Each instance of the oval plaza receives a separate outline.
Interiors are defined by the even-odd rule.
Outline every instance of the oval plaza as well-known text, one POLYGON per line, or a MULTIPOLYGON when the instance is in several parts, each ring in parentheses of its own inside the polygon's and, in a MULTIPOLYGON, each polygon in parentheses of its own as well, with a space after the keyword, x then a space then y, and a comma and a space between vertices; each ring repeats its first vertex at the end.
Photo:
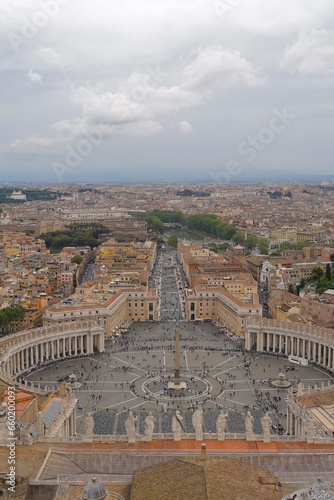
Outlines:
MULTIPOLYGON (((295 437, 310 442, 332 442, 334 429, 332 373, 334 369, 334 339, 330 329, 261 318, 262 307, 259 303, 242 300, 242 295, 253 293, 255 285, 250 279, 233 284, 240 292, 234 295, 228 286, 221 287, 218 279, 212 283, 208 278, 205 287, 191 282, 194 266, 186 260, 195 258, 186 247, 179 246, 178 251, 166 248, 157 252, 154 244, 148 244, 142 251, 140 266, 147 271, 147 284, 135 283, 134 273, 117 287, 104 278, 107 259, 96 264, 102 270, 99 283, 79 285, 71 299, 49 308, 45 315, 43 327, 7 336, 0 341, 1 372, 2 385, 13 385, 30 399, 18 423, 19 438, 24 445, 39 441, 66 440, 146 440, 144 420, 151 415, 155 422, 149 439, 222 439, 271 440, 295 437), (289 363, 288 359, 291 355, 308 361, 308 367, 298 366, 298 374, 289 370, 285 375, 291 382, 289 390, 273 389, 270 383, 289 363), (134 435, 129 436, 125 424, 130 412, 136 414, 134 435), (201 411, 200 431, 190 422, 195 411, 201 411), (218 417, 223 411, 227 419, 223 431, 218 432, 218 417), (182 423, 175 435, 172 422, 176 414, 182 423), (269 435, 264 426, 269 418, 273 425, 269 435), (175 333, 178 329, 182 335, 175 346, 175 333), (85 423, 91 416, 94 421, 93 425, 85 423), (104 428, 101 423, 104 418, 107 423, 104 428)), ((212 257, 195 249, 202 267, 197 272, 206 275, 205 264, 212 257)), ((111 244, 101 250, 111 254, 111 244)))

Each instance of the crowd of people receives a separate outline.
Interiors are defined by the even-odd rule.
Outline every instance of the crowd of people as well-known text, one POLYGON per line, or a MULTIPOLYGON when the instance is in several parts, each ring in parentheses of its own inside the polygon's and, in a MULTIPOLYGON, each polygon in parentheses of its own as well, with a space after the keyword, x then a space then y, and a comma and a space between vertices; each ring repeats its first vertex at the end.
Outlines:
MULTIPOLYGON (((175 251, 171 259, 168 251, 158 257, 150 281, 158 286, 162 321, 149 323, 133 323, 126 334, 105 341, 106 352, 84 359, 75 359, 65 364, 68 374, 58 374, 61 365, 57 362, 51 366, 51 375, 58 383, 73 373, 81 384, 77 392, 83 412, 95 412, 96 425, 102 435, 108 429, 118 433, 126 432, 123 425, 124 415, 134 406, 140 414, 137 426, 142 426, 149 410, 158 408, 155 425, 163 432, 170 432, 172 413, 178 410, 184 412, 184 422, 192 433, 190 416, 200 401, 204 409, 204 420, 207 432, 214 432, 214 423, 221 408, 228 410, 227 428, 232 432, 244 432, 244 416, 247 411, 253 411, 255 432, 260 432, 260 416, 269 411, 274 421, 272 430, 278 433, 284 432, 284 390, 273 390, 270 386, 272 367, 261 364, 261 376, 257 352, 245 353, 241 339, 229 337, 210 323, 184 321, 182 311, 182 293, 186 284, 184 274, 179 265, 175 265, 175 251), (180 331, 180 349, 183 356, 181 373, 188 386, 181 390, 168 389, 168 382, 173 376, 176 326, 180 331), (102 386, 109 397, 118 392, 117 400, 109 406, 115 407, 115 412, 103 410, 105 404, 102 386), (244 383, 249 385, 250 398, 244 383), (122 401, 118 395, 123 392, 122 401), (216 384, 214 392, 211 387, 216 384)), ((298 381, 295 369, 293 382, 298 381)))

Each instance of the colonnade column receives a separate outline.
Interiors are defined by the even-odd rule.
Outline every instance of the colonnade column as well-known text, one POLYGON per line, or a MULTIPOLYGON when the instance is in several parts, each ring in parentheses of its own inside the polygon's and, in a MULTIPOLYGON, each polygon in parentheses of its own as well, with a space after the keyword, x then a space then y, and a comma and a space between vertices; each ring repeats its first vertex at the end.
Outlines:
POLYGON ((328 358, 327 367, 330 371, 331 370, 333 355, 333 349, 331 348, 329 348, 328 354, 328 358))
POLYGON ((262 331, 258 331, 257 334, 257 350, 261 352, 263 351, 264 343, 264 333, 262 331))
POLYGON ((10 359, 10 371, 12 375, 14 372, 14 363, 13 356, 11 356, 10 359))
POLYGON ((287 334, 285 337, 285 355, 288 355, 288 348, 289 338, 287 334))

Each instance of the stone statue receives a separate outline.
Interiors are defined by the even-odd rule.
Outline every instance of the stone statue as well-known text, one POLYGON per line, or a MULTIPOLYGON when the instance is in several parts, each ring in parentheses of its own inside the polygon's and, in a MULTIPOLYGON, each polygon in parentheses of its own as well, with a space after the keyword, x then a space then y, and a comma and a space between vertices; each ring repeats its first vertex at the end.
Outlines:
POLYGON ((0 422, 6 422, 7 420, 7 404, 6 402, 2 402, 0 406, 0 422))
POLYGON ((316 426, 315 422, 313 418, 311 418, 307 423, 305 427, 306 427, 307 436, 307 440, 308 442, 313 440, 315 438, 316 434, 316 426))
POLYGON ((28 443, 28 432, 25 426, 21 426, 19 432, 19 437, 22 444, 22 445, 26 446, 28 443))
POLYGON ((262 427, 263 431, 263 441, 266 442, 271 442, 270 431, 271 431, 272 421, 268 413, 269 412, 266 412, 264 417, 261 420, 262 427))
POLYGON ((3 402, 0 406, 0 446, 6 446, 8 443, 8 438, 9 436, 7 424, 7 403, 3 402))
POLYGON ((304 393, 304 386, 302 382, 299 382, 297 385, 297 396, 302 396, 304 393))
POLYGON ((195 429, 196 439, 197 440, 203 440, 203 408, 199 408, 193 413, 192 418, 192 423, 195 429))
POLYGON ((58 396, 59 397, 63 398, 67 396, 67 393, 65 383, 63 380, 59 385, 58 396))
POLYGON ((150 412, 148 416, 145 419, 145 436, 150 440, 152 440, 153 433, 156 420, 152 413, 150 412))
POLYGON ((254 418, 250 412, 251 411, 248 411, 245 418, 246 436, 247 439, 247 435, 250 436, 254 435, 253 429, 254 419, 254 418))
POLYGON ((33 438, 29 431, 29 427, 24 425, 20 427, 19 433, 19 437, 22 444, 23 445, 32 445, 33 443, 33 438))
POLYGON ((180 441, 181 439, 182 425, 181 421, 182 423, 183 418, 178 409, 172 419, 172 429, 174 436, 174 440, 176 441, 180 441))
POLYGON ((85 423, 85 435, 89 437, 93 436, 94 424, 95 426, 93 417, 90 413, 86 418, 85 423))
POLYGON ((218 440, 224 440, 225 438, 225 431, 227 423, 227 419, 228 415, 227 413, 225 414, 223 410, 221 410, 216 422, 216 427, 218 435, 218 440))
POLYGON ((125 422, 126 433, 127 433, 129 443, 134 443, 136 440, 135 424, 137 420, 137 417, 134 417, 132 411, 130 411, 128 416, 125 422))
POLYGON ((45 432, 45 428, 44 423, 42 411, 41 413, 39 410, 36 425, 37 435, 40 436, 44 436, 45 432))

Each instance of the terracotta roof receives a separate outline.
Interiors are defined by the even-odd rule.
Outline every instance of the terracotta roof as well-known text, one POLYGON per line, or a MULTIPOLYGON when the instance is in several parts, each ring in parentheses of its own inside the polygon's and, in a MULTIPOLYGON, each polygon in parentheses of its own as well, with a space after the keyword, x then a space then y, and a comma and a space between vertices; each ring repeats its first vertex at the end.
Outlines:
POLYGON ((329 406, 334 404, 334 387, 332 386, 315 392, 303 394, 302 396, 297 397, 297 400, 300 405, 307 407, 311 407, 323 405, 327 405, 329 406))
POLYGON ((204 460, 199 457, 175 459, 163 464, 138 470, 134 473, 131 491, 131 500, 168 500, 172 499, 185 500, 233 500, 237 498, 249 500, 263 498, 267 500, 280 499, 280 494, 274 488, 277 479, 272 473, 246 464, 236 459, 208 457, 204 460), (266 486, 262 483, 267 483, 271 486, 266 486))
POLYGON ((135 471, 133 478, 131 490, 131 500, 145 500, 150 499, 169 500, 173 499, 182 500, 208 500, 204 468, 195 464, 182 460, 175 459, 164 463, 135 471))
MULTIPOLYGON (((24 412, 31 403, 35 398, 35 395, 32 394, 27 392, 21 391, 16 391, 15 394, 15 409, 16 419, 19 420, 22 416, 24 412)), ((3 396, 3 400, 8 403, 8 390, 7 388, 4 392, 3 396)))

